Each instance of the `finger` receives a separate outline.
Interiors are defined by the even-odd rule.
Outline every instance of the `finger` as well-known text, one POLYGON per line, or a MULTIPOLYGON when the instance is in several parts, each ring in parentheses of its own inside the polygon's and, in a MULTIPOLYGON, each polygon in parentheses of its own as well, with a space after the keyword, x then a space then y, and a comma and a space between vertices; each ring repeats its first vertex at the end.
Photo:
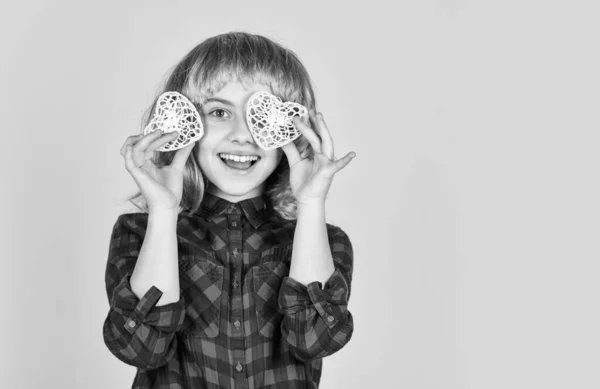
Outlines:
POLYGON ((183 168, 193 149, 196 143, 197 142, 192 142, 192 143, 176 151, 175 155, 172 160, 171 165, 177 168, 183 168))
POLYGON ((125 156, 126 147, 131 144, 135 144, 140 138, 144 136, 144 134, 138 134, 140 135, 131 136, 127 138, 120 150, 120 152, 121 156, 125 156))
POLYGON ((286 155, 290 167, 302 160, 302 158, 294 142, 289 142, 289 143, 281 147, 284 152, 286 155))
POLYGON ((145 135, 141 134, 127 139, 124 146, 123 146, 121 154, 124 156, 125 152, 124 148, 130 145, 132 154, 131 158, 135 163, 136 166, 140 166, 142 164, 146 161, 152 158, 154 150, 146 151, 147 144, 158 137, 162 136, 162 131, 157 131, 145 135))
MULTIPOLYGON (((143 155, 142 159, 145 161, 150 160, 154 155, 157 149, 165 145, 174 140, 179 136, 179 132, 170 132, 168 133, 162 134, 159 138, 153 141, 149 144, 147 146, 143 151, 143 155)), ((142 150, 135 150, 133 151, 142 152, 142 150)))
POLYGON ((327 127, 325 123, 321 113, 317 113, 312 107, 309 111, 309 116, 313 125, 312 129, 313 128, 318 135, 321 141, 321 152, 326 155, 328 159, 332 161, 334 160, 333 145, 332 140, 327 127))
MULTIPOLYGON (((126 163, 127 169, 140 190, 144 188, 151 188, 156 184, 156 180, 146 171, 135 166, 132 162, 131 154, 133 153, 132 146, 128 146, 128 148, 125 154, 130 157, 125 159, 126 163)), ((144 192, 144 196, 146 195, 144 192)))
POLYGON ((151 141, 147 146, 145 149, 146 154, 150 153, 151 156, 153 154, 155 150, 168 143, 174 140, 179 136, 179 132, 175 131, 167 133, 166 133, 160 136, 156 139, 151 141))
POLYGON ((126 146, 125 154, 124 156, 125 162, 125 166, 130 172, 136 169, 142 169, 146 166, 148 166, 150 170, 155 166, 146 156, 142 157, 139 153, 135 153, 134 146, 130 144, 126 146))
POLYGON ((338 172, 348 165, 351 161, 356 155, 354 152, 350 152, 342 158, 339 159, 333 162, 334 173, 338 172))
POLYGON ((334 160, 334 150, 333 141, 328 128, 324 120, 323 114, 319 112, 316 116, 316 123, 315 128, 316 128, 321 139, 321 143, 322 151, 330 160, 334 160))
POLYGON ((143 150, 145 151, 149 144, 159 138, 163 135, 162 131, 158 130, 143 136, 138 142, 133 145, 133 151, 134 153, 139 152, 143 150))
POLYGON ((149 174, 143 169, 137 166, 133 158, 133 145, 127 145, 125 153, 125 165, 127 170, 132 176, 136 183, 140 189, 148 186, 153 180, 149 174))
POLYGON ((313 149, 316 153, 321 153, 321 141, 319 137, 311 127, 297 117, 293 118, 293 123, 295 127, 301 134, 305 136, 311 145, 313 149))
POLYGON ((133 171, 139 168, 134 159, 133 146, 130 144, 125 146, 124 159, 126 169, 131 173, 133 171))
POLYGON ((146 167, 148 171, 153 170, 155 167, 153 163, 150 160, 153 154, 151 153, 142 154, 138 152, 138 153, 135 152, 134 145, 130 144, 125 146, 125 150, 124 154, 125 164, 126 169, 131 173, 136 169, 142 169, 142 170, 146 167))

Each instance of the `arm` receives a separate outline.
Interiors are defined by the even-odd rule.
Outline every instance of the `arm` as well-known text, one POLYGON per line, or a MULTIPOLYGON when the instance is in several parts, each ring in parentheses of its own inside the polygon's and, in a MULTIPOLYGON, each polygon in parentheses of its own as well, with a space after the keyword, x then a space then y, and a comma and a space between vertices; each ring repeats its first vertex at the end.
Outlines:
POLYGON ((303 285, 307 285, 314 281, 319 281, 323 284, 329 278, 335 269, 331 251, 329 247, 325 216, 325 205, 324 201, 316 201, 306 204, 299 204, 290 271, 290 276, 303 285))
POLYGON ((313 158, 304 158, 293 141, 282 146, 290 166, 290 186, 298 204, 298 217, 294 239, 290 275, 284 279, 279 294, 279 307, 285 314, 281 327, 283 337, 290 347, 292 353, 299 359, 305 361, 322 358, 339 350, 350 340, 353 330, 352 316, 347 309, 352 271, 353 254, 350 242, 345 233, 337 227, 329 231, 325 222, 325 199, 335 174, 345 167, 354 158, 355 153, 349 153, 341 159, 335 159, 333 141, 324 120, 323 115, 311 109, 309 114, 314 130, 306 123, 296 117, 293 123, 309 143, 313 151, 313 158))
POLYGON ((176 214, 129 214, 121 215, 115 224, 111 238, 105 281, 110 308, 103 327, 103 333, 105 344, 114 355, 125 363, 144 369, 153 369, 166 364, 176 351, 175 333, 181 329, 185 315, 185 302, 179 295, 179 282, 177 256, 176 223, 177 219, 176 214))
POLYGON ((279 296, 279 306, 285 315, 281 326, 283 339, 287 342, 296 358, 305 361, 322 358, 340 350, 351 338, 353 331, 353 322, 351 313, 347 308, 350 292, 353 261, 353 252, 349 238, 340 228, 332 228, 328 232, 324 214, 324 204, 318 203, 300 209, 294 239, 290 275, 284 279, 279 296))

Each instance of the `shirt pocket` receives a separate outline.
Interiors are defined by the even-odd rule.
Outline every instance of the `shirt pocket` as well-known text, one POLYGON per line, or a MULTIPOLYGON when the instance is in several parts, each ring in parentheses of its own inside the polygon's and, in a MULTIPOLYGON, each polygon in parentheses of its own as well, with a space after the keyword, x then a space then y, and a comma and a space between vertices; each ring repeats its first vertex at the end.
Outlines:
POLYGON ((196 337, 200 337, 213 338, 219 336, 219 329, 221 314, 221 302, 223 291, 224 266, 217 264, 213 255, 207 253, 194 260, 181 262, 182 274, 180 278, 180 285, 182 294, 186 302, 186 316, 184 326, 183 334, 196 337))
POLYGON ((284 278, 289 275, 289 268, 292 246, 288 246, 271 248, 255 254, 257 256, 256 261, 259 265, 252 267, 252 274, 255 305, 255 309, 257 317, 258 332, 265 337, 272 337, 276 330, 279 329, 283 316, 283 312, 279 310, 278 303, 278 296, 280 288, 284 278))

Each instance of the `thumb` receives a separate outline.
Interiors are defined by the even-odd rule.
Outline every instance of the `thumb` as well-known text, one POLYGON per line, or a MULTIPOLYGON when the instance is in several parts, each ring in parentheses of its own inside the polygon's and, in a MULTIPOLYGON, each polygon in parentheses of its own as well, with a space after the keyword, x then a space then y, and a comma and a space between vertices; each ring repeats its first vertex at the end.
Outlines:
POLYGON ((177 151, 171 163, 171 166, 178 168, 183 169, 183 168, 193 149, 196 143, 197 142, 194 142, 189 145, 188 145, 177 151))
POLYGON ((333 163, 334 169, 336 173, 338 172, 350 163, 351 161, 356 155, 354 152, 350 152, 342 158, 338 160, 333 163))

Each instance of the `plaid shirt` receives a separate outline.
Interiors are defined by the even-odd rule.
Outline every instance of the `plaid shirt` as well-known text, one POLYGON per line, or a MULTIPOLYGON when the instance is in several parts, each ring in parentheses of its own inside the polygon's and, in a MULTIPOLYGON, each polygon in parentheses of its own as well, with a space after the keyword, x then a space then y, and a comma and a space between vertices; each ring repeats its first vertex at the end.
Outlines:
POLYGON ((123 214, 117 219, 112 233, 105 279, 110 308, 103 327, 104 341, 110 351, 120 360, 138 368, 132 389, 237 388, 317 388, 321 377, 322 358, 339 350, 350 340, 353 330, 352 316, 347 308, 353 265, 353 251, 348 237, 340 228, 327 224, 328 238, 336 270, 324 285, 316 281, 306 286, 289 277, 289 272, 296 221, 285 220, 276 213, 266 195, 234 203, 206 193, 200 210, 192 216, 178 215, 177 232, 180 287, 180 301, 167 305, 155 306, 163 292, 153 285, 140 300, 133 294, 129 281, 145 235, 148 214, 142 213, 123 214))

